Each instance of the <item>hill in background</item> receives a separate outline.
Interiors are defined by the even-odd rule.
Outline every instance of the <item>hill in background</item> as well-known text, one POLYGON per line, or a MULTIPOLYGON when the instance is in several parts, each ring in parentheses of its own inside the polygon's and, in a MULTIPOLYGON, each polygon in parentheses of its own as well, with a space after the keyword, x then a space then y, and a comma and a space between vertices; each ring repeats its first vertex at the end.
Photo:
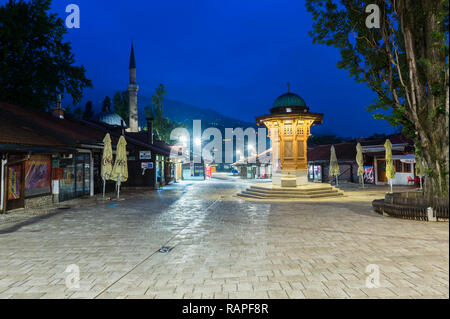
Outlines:
MULTIPOLYGON (((243 128, 252 127, 256 128, 256 124, 243 121, 225 116, 213 110, 201 108, 193 105, 170 99, 165 99, 163 103, 163 115, 171 120, 171 121, 182 124, 191 129, 194 120, 202 120, 202 129, 209 127, 217 127, 222 131, 223 128, 234 128, 241 127, 243 128)), ((145 113, 145 106, 151 105, 151 98, 145 97, 139 97, 139 124, 142 128, 146 126, 145 113)))

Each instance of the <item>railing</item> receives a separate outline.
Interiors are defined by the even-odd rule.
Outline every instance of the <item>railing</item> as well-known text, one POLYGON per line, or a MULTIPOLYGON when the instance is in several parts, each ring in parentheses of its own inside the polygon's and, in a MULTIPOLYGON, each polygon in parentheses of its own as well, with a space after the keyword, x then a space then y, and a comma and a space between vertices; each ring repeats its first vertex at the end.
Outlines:
MULTIPOLYGON (((331 185, 336 184, 336 180, 335 176, 331 177, 328 177, 328 181, 329 181, 331 185)), ((351 172, 352 171, 352 167, 350 167, 344 171, 339 175, 338 174, 338 179, 349 171, 351 172)), ((352 183, 353 181, 353 177, 350 173, 350 177, 352 183)))
POLYGON ((408 219, 428 221, 428 208, 432 208, 434 217, 438 220, 449 220, 449 202, 448 198, 434 198, 430 201, 424 198, 422 193, 418 192, 406 192, 402 193, 387 194, 384 200, 375 200, 372 204, 375 211, 381 214, 385 213, 393 217, 408 219))
POLYGON ((449 219, 449 199, 447 198, 434 198, 433 200, 433 204, 432 206, 437 218, 440 219, 449 219))

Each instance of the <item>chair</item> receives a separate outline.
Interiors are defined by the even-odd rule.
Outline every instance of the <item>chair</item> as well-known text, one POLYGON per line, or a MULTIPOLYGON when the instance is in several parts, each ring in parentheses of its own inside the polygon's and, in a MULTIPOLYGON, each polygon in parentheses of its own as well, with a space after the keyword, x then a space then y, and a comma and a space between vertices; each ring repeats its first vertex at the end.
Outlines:
POLYGON ((414 178, 410 176, 409 177, 408 175, 407 180, 408 185, 411 183, 415 184, 416 181, 415 178, 414 178))
POLYGON ((420 187, 421 177, 417 176, 415 178, 415 185, 418 187, 420 187))

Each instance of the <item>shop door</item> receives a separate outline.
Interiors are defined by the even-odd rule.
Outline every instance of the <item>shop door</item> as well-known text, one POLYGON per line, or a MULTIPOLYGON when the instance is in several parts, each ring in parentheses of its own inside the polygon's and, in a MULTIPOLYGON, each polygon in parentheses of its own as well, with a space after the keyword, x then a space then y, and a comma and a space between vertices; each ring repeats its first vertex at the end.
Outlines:
POLYGON ((9 166, 6 167, 6 176, 7 178, 6 183, 7 187, 6 194, 6 211, 20 208, 24 208, 24 167, 23 163, 9 166))
POLYGON ((377 160, 377 176, 378 182, 387 182, 386 171, 386 164, 385 160, 377 160))

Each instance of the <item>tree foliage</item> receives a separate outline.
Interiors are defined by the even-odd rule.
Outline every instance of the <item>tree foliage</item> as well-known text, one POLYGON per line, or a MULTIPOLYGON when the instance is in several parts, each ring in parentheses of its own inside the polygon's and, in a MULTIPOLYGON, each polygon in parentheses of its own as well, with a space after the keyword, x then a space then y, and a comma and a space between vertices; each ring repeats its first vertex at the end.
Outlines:
POLYGON ((127 125, 129 124, 129 98, 128 91, 117 91, 113 97, 113 104, 114 112, 119 115, 123 118, 127 125))
POLYGON ((92 120, 94 116, 93 105, 92 101, 88 101, 85 105, 85 107, 84 111, 82 115, 82 119, 87 120, 92 120))
POLYGON ((153 118, 153 128, 156 132, 157 138, 161 140, 168 141, 170 140, 170 134, 174 128, 181 126, 178 124, 173 122, 169 119, 163 115, 163 103, 165 96, 167 92, 163 84, 161 84, 156 88, 155 93, 152 97, 152 105, 145 107, 145 112, 147 117, 153 118))
POLYGON ((106 112, 110 113, 112 111, 111 108, 112 104, 111 99, 110 97, 106 96, 102 103, 102 112, 106 112))
POLYGON ((75 59, 69 42, 64 42, 63 37, 67 31, 62 19, 53 14, 49 14, 51 0, 34 0, 30 1, 16 0, 8 0, 0 9, 0 99, 14 104, 31 106, 36 108, 47 109, 54 106, 58 95, 67 93, 71 96, 74 104, 79 103, 82 97, 83 89, 92 87, 91 81, 86 78, 84 66, 74 66, 75 59))
POLYGON ((379 96, 368 108, 369 112, 382 111, 374 114, 375 118, 388 120, 393 126, 401 125, 405 134, 415 139, 417 148, 423 158, 428 173, 426 192, 430 195, 448 196, 448 115, 449 111, 448 52, 448 0, 428 0, 424 1, 408 0, 348 0, 337 1, 329 0, 306 0, 306 7, 313 17, 313 30, 310 34, 314 43, 324 44, 339 49, 341 56, 338 67, 349 71, 350 76, 359 82, 365 83, 379 96), (380 28, 369 29, 366 25, 367 14, 365 10, 368 4, 376 4, 380 9, 380 28))

